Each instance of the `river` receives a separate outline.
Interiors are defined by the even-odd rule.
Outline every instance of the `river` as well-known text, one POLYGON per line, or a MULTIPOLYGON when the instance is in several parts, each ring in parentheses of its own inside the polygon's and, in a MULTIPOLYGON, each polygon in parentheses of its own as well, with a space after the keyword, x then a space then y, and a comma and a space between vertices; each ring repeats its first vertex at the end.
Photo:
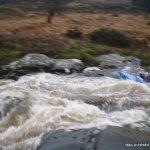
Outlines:
POLYGON ((128 125, 134 128, 139 128, 139 130, 149 130, 150 122, 150 88, 146 85, 138 83, 105 77, 86 77, 78 74, 68 75, 59 75, 44 73, 40 73, 38 74, 22 76, 18 81, 8 80, 0 80, 0 150, 35 150, 39 144, 43 135, 49 130, 60 129, 70 130, 71 129, 96 128, 103 129, 109 126, 116 126, 121 127, 128 125))

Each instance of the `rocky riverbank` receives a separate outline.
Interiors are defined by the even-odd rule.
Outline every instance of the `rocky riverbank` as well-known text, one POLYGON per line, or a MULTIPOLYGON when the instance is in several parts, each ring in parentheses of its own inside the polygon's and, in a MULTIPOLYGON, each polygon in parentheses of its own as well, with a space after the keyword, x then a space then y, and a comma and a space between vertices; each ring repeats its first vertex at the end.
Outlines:
POLYGON ((56 59, 50 58, 43 54, 32 53, 26 55, 18 60, 7 65, 2 65, 0 68, 0 78, 3 79, 17 79, 21 76, 28 74, 40 72, 46 72, 51 73, 62 74, 80 73, 86 76, 102 76, 117 77, 117 76, 114 72, 118 70, 124 70, 127 72, 135 74, 139 74, 140 72, 144 72, 144 68, 143 70, 140 63, 140 59, 139 59, 132 57, 124 57, 117 54, 111 54, 98 56, 95 58, 98 62, 97 66, 88 66, 78 59, 56 59))

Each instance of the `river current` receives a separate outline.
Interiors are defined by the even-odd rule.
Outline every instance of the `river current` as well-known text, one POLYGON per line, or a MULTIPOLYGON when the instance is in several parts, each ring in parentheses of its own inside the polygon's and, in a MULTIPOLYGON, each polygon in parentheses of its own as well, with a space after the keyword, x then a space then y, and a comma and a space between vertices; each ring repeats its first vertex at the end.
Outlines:
POLYGON ((39 74, 24 76, 17 81, 9 80, 0 80, 0 150, 35 150, 39 144, 43 135, 50 130, 59 129, 64 129, 68 130, 72 129, 89 128, 95 127, 102 129, 108 126, 117 126, 121 127, 128 125, 134 128, 138 128, 141 130, 149 130, 150 122, 150 88, 146 85, 138 83, 105 77, 86 77, 75 74, 66 76, 44 73, 39 73, 39 74))

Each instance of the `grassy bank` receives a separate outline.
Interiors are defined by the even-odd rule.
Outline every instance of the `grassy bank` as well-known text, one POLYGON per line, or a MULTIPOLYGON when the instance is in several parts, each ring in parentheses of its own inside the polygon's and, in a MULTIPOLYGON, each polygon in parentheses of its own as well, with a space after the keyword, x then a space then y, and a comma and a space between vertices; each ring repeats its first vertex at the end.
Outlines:
POLYGON ((9 18, 1 19, 0 24, 0 65, 8 63, 15 60, 28 53, 42 53, 55 58, 77 58, 82 60, 89 65, 96 65, 97 63, 95 59, 95 56, 103 54, 113 53, 117 53, 124 56, 128 55, 137 57, 141 59, 144 66, 150 66, 150 39, 149 41, 150 33, 150 26, 149 24, 150 20, 149 16, 145 16, 139 15, 137 16, 129 14, 125 14, 115 15, 111 13, 98 13, 94 14, 90 13, 73 13, 58 15, 54 17, 52 24, 46 24, 46 16, 39 15, 30 13, 23 17, 18 18, 12 17, 10 20, 9 18), (96 30, 104 28, 114 29, 122 33, 131 38, 137 39, 140 42, 129 47, 123 48, 125 47, 118 48, 112 45, 108 46, 106 42, 102 43, 96 43, 91 41, 89 35, 96 30), (66 36, 67 31, 74 29, 78 29, 82 34, 82 36, 75 39, 66 36))
POLYGON ((6 38, 0 41, 0 64, 6 64, 12 61, 16 60, 22 56, 28 53, 41 53, 45 54, 50 57, 57 58, 77 58, 82 60, 87 64, 92 66, 93 65, 97 65, 97 61, 96 61, 95 57, 99 55, 113 53, 117 53, 123 56, 133 56, 142 59, 142 64, 145 66, 150 66, 150 51, 139 50, 135 50, 131 48, 118 48, 101 44, 97 44, 90 41, 82 40, 83 41, 78 40, 63 38, 44 38, 40 37, 36 38, 31 38, 13 37, 11 38, 6 38))

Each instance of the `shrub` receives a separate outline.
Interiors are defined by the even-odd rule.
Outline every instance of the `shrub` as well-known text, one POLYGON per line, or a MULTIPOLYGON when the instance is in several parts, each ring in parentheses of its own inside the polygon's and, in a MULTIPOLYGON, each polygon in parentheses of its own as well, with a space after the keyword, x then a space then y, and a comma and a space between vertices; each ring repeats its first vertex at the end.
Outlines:
POLYGON ((70 29, 72 30, 68 30, 66 34, 67 37, 77 39, 77 38, 81 38, 82 36, 82 32, 78 29, 70 29))
POLYGON ((113 29, 109 29, 106 28, 102 29, 97 30, 90 34, 90 39, 94 42, 102 44, 104 44, 117 47, 128 47, 132 45, 134 40, 131 38, 127 36, 123 33, 119 31, 113 29))
POLYGON ((112 17, 119 17, 119 14, 115 13, 114 14, 113 12, 112 17))

